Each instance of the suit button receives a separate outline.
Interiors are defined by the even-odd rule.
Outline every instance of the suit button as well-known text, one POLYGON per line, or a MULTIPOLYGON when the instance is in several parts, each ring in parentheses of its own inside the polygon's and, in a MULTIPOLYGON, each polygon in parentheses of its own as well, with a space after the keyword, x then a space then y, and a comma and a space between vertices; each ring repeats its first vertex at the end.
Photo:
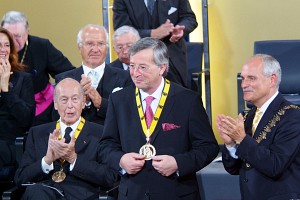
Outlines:
POLYGON ((248 181, 248 179, 246 178, 243 180, 246 184, 248 181))

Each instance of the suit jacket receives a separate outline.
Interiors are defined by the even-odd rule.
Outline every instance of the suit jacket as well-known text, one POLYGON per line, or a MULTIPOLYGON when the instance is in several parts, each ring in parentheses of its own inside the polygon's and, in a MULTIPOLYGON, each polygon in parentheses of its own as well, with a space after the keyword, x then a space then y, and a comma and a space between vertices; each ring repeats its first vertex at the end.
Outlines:
POLYGON ((98 149, 99 145, 99 140, 102 134, 103 128, 101 125, 96 124, 86 121, 82 130, 75 144, 75 150, 77 154, 77 157, 75 165, 72 171, 64 170, 67 174, 66 179, 59 183, 53 182, 51 178, 54 172, 60 170, 60 161, 54 161, 54 169, 49 174, 45 174, 42 170, 41 163, 42 158, 46 155, 48 143, 49 135, 56 127, 56 121, 38 126, 32 127, 29 132, 26 143, 26 147, 20 166, 15 175, 15 181, 17 185, 28 182, 44 182, 45 184, 53 186, 64 191, 66 199, 84 199, 98 192, 99 186, 101 188, 105 187, 110 188, 117 179, 117 173, 103 164, 100 158, 98 149))
POLYGON ((74 68, 68 59, 57 49, 53 45, 48 39, 38 37, 29 35, 28 40, 28 46, 26 52, 25 51, 26 47, 25 47, 18 53, 19 57, 19 61, 21 61, 24 54, 25 52, 24 58, 23 64, 24 64, 28 67, 27 70, 29 72, 33 75, 34 89, 34 93, 40 92, 44 90, 49 82, 49 73, 53 77, 58 74, 70 70, 74 68))
MULTIPOLYGON (((108 99, 113 90, 118 87, 123 88, 133 83, 129 74, 129 73, 123 70, 118 69, 109 67, 110 66, 106 65, 105 68, 103 76, 98 85, 97 90, 101 96, 102 98, 100 109, 98 109, 92 104, 88 107, 86 106, 82 113, 82 116, 86 119, 93 122, 101 124, 104 124, 104 122, 106 115, 108 103, 108 99)), ((57 83, 63 79, 69 77, 74 79, 80 82, 81 78, 81 75, 84 74, 82 65, 81 67, 75 69, 70 71, 65 72, 56 76, 55 78, 57 83)))
MULTIPOLYGON (((170 90, 160 118, 154 132, 151 137, 151 143, 156 149, 157 155, 170 155, 175 158, 178 166, 179 176, 175 173, 169 177, 165 177, 159 174, 152 166, 152 161, 146 161, 144 168, 138 173, 134 175, 130 175, 126 174, 122 176, 119 188, 119 199, 150 199, 161 200, 170 199, 174 200, 183 198, 192 200, 200 198, 196 176, 196 172, 204 167, 208 164, 217 156, 219 149, 205 111, 203 107, 201 99, 195 93, 176 84, 171 83, 170 90), (176 129, 169 130, 161 128, 165 123, 178 125, 176 129)), ((135 86, 130 86, 111 95, 107 116, 105 123, 103 136, 100 143, 102 157, 107 156, 109 165, 115 169, 119 169, 119 163, 121 158, 125 153, 134 152, 139 153, 139 149, 146 143, 146 138, 143 132, 136 104, 135 93, 135 86)))
POLYGON ((7 92, 1 92, 0 95, 0 139, 10 140, 14 141, 17 136, 20 136, 26 132, 31 127, 35 112, 35 105, 32 78, 30 74, 23 72, 15 72, 10 76, 9 91, 7 92))
POLYGON ((224 147, 223 154, 223 163, 227 171, 232 174, 240 174, 240 184, 241 194, 243 199, 270 199, 274 200, 285 199, 298 199, 300 196, 300 175, 299 171, 300 167, 300 110, 294 108, 286 110, 283 114, 279 112, 283 107, 292 104, 285 100, 280 93, 271 103, 262 117, 258 125, 254 134, 254 138, 257 138, 264 129, 267 134, 265 138, 263 138, 259 144, 251 135, 252 123, 255 114, 256 108, 251 110, 246 118, 245 125, 245 130, 247 134, 243 141, 238 146, 236 154, 239 158, 235 159, 230 156, 228 150, 224 147), (278 112, 280 114, 275 123, 270 122, 278 112))
POLYGON ((107 65, 111 66, 109 67, 113 67, 124 70, 123 63, 118 59, 115 60, 107 65))
MULTIPOLYGON (((194 30, 197 26, 196 18, 191 8, 188 0, 176 0, 156 1, 154 9, 155 10, 151 17, 148 13, 147 9, 143 0, 114 0, 113 7, 113 22, 115 30, 120 27, 124 25, 128 25, 133 27, 137 29, 141 37, 142 38, 146 37, 150 37, 151 29, 159 27, 162 24, 168 19, 175 25, 185 25, 184 33, 184 37, 194 30)), ((170 68, 176 68, 183 83, 187 86, 187 74, 186 47, 185 42, 183 38, 174 44, 169 41, 170 36, 163 39, 168 48, 170 60, 170 68)), ((169 73, 174 70, 170 69, 169 73)))

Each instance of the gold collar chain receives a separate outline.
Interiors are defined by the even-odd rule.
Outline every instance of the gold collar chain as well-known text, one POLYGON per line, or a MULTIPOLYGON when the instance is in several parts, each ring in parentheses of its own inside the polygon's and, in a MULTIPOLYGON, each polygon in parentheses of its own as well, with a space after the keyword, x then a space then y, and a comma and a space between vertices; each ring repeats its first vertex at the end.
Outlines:
POLYGON ((155 113, 154 117, 152 121, 149 130, 147 127, 145 118, 144 113, 142 107, 139 91, 139 90, 136 86, 136 102, 140 119, 144 134, 145 134, 147 140, 148 140, 154 131, 155 128, 158 122, 159 118, 160 117, 164 106, 169 92, 170 86, 170 81, 166 79, 165 81, 165 85, 163 90, 162 95, 160 99, 159 104, 155 112, 155 113))

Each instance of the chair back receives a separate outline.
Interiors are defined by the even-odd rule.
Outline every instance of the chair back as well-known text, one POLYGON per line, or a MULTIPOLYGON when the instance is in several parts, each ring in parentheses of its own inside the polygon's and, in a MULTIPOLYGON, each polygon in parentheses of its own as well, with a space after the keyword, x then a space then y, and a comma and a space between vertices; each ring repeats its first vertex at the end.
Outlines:
POLYGON ((200 73, 202 70, 202 66, 203 48, 203 43, 201 42, 186 42, 187 50, 187 58, 188 76, 188 88, 198 92, 199 90, 199 83, 196 81, 200 81, 194 79, 193 73, 200 73))
POLYGON ((269 40, 265 41, 258 41, 254 42, 254 54, 267 54, 272 56, 277 59, 280 64, 282 72, 282 80, 279 87, 279 91, 283 94, 286 99, 297 105, 300 105, 300 46, 300 40, 269 40))

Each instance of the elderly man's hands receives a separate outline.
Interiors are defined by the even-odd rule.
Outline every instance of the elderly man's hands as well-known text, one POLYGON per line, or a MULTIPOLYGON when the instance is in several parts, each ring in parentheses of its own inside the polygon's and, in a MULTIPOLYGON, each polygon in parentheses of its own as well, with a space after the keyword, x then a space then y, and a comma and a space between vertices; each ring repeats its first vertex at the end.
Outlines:
POLYGON ((245 138, 246 134, 244 128, 244 120, 242 115, 240 113, 237 119, 233 119, 232 117, 221 114, 217 116, 217 127, 221 137, 226 145, 228 146, 232 146, 236 143, 238 143, 238 144, 245 138))

